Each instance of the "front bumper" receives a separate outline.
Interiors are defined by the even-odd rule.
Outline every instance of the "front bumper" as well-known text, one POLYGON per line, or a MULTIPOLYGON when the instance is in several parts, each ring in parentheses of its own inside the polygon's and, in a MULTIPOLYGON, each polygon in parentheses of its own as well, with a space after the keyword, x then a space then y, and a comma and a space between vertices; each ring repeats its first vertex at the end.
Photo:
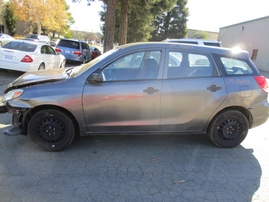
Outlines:
POLYGON ((8 110, 6 106, 6 104, 5 104, 0 101, 0 114, 8 112, 8 110))

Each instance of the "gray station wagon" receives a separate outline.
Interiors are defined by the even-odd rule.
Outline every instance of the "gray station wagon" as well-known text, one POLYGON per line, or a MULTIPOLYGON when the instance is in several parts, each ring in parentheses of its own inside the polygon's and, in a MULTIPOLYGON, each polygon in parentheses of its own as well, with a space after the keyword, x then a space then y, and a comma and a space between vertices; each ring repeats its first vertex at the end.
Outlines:
POLYGON ((21 134, 28 135, 41 148, 48 151, 59 151, 69 146, 75 135, 118 134, 170 134, 207 134, 213 143, 218 147, 229 148, 239 145, 247 135, 249 129, 260 125, 266 122, 269 114, 268 93, 268 86, 265 78, 259 74, 258 70, 249 58, 249 54, 245 51, 237 52, 227 49, 216 47, 189 45, 174 43, 141 43, 127 44, 109 51, 86 64, 73 68, 47 70, 25 73, 10 84, 5 91, 0 109, 1 113, 13 112, 13 125, 20 129, 21 134))

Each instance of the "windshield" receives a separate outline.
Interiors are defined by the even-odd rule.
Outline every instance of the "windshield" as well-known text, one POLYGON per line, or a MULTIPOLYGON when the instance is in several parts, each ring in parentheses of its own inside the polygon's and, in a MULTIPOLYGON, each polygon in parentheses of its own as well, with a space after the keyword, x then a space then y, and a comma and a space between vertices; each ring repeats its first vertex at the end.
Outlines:
POLYGON ((92 67, 94 65, 98 63, 112 54, 119 50, 120 49, 113 49, 109 51, 90 61, 90 62, 83 65, 77 67, 75 70, 74 74, 76 74, 73 76, 76 76, 84 72, 88 69, 92 67))

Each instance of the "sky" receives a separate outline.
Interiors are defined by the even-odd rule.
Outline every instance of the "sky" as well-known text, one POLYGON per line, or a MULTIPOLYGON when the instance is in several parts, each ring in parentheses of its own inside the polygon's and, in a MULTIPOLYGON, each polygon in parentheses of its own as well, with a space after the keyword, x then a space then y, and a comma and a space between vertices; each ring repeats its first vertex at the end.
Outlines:
MULTIPOLYGON (((187 28, 190 29, 218 32, 219 28, 243 22, 255 19, 266 16, 269 16, 269 0, 188 0, 187 6, 189 9, 189 15, 187 24, 187 28)), ((98 12, 102 10, 102 1, 94 0, 96 1, 91 3, 91 6, 87 6, 87 0, 80 0, 80 3, 72 3, 72 0, 67 0, 68 5, 71 5, 69 10, 75 20, 75 24, 70 28, 75 30, 84 31, 100 32, 100 28, 101 24, 100 19, 98 12)))

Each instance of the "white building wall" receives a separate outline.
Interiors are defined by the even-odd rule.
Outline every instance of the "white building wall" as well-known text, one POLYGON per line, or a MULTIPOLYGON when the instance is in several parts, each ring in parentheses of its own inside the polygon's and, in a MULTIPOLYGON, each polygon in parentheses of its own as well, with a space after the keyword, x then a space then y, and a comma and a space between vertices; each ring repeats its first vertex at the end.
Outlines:
POLYGON ((230 48, 238 47, 249 52, 251 58, 254 49, 258 49, 257 58, 252 60, 257 67, 261 70, 265 71, 269 71, 269 16, 261 18, 225 27, 220 28, 219 36, 218 40, 222 41, 222 46, 230 48))

